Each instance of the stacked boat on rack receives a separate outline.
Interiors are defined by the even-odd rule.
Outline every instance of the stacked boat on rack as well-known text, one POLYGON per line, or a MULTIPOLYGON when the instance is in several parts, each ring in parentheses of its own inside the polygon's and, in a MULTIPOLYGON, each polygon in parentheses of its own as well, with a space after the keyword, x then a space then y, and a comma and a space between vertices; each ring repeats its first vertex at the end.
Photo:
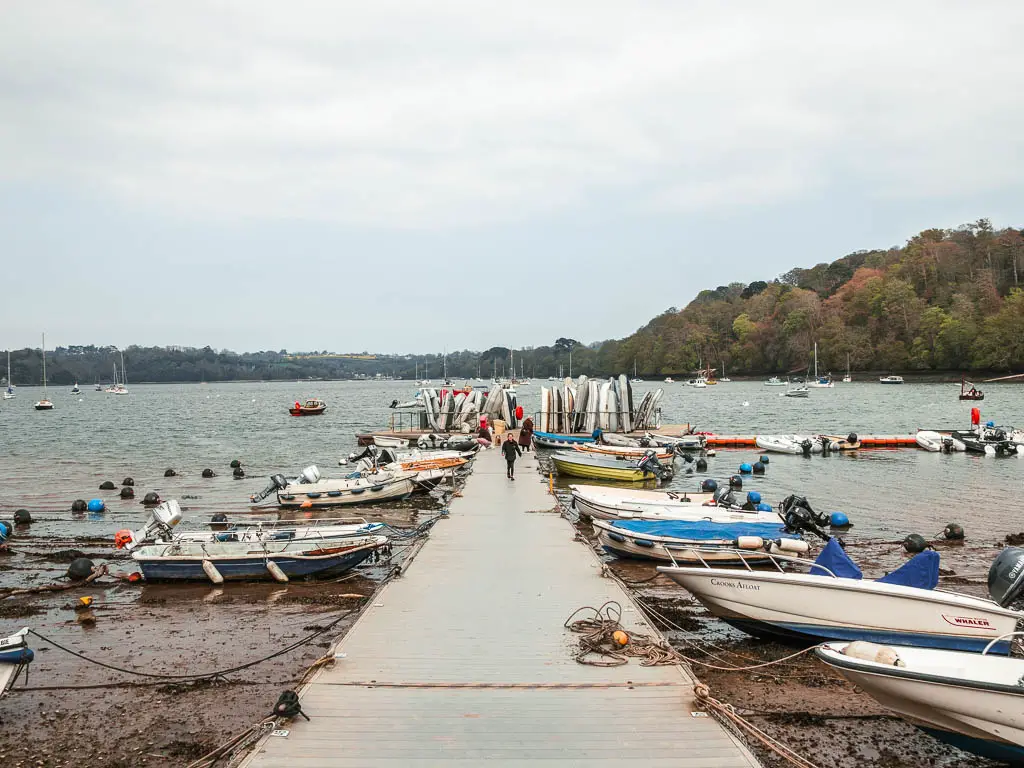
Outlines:
POLYGON ((566 378, 560 386, 542 387, 538 430, 543 433, 592 433, 596 428, 608 432, 627 432, 656 428, 660 414, 659 406, 664 391, 660 388, 645 394, 638 402, 634 400, 632 384, 624 374, 604 381, 581 376, 576 380, 566 378))

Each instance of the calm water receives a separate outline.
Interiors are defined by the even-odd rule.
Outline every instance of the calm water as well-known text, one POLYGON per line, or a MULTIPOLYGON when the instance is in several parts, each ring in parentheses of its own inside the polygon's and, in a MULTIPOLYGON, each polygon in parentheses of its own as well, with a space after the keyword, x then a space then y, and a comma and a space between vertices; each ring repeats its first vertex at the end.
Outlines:
MULTIPOLYGON (((107 536, 146 517, 138 500, 148 491, 183 499, 194 525, 211 512, 250 513, 249 494, 261 489, 267 476, 276 471, 291 472, 315 463, 327 474, 338 473, 337 460, 355 449, 355 433, 386 426, 392 399, 407 400, 415 389, 411 382, 326 382, 303 384, 281 382, 173 385, 132 385, 129 397, 119 397, 88 389, 79 396, 51 388, 54 412, 35 412, 32 406, 41 393, 37 388, 19 388, 17 400, 0 402, 0 518, 9 519, 12 510, 25 506, 41 519, 32 534, 107 536), (322 417, 296 418, 287 415, 288 404, 311 395, 326 398, 330 407, 322 417), (104 498, 109 508, 107 514, 73 518, 69 507, 74 498, 104 498), (136 479, 136 501, 120 501, 117 491, 99 492, 103 479, 119 483, 127 475, 136 479), (242 480, 232 479, 229 462, 238 457, 248 476, 242 480), (199 476, 205 466, 219 474, 209 481, 199 476), (165 468, 175 468, 179 477, 163 478, 165 468)), ((807 496, 818 509, 845 511, 855 523, 855 537, 900 538, 911 530, 932 536, 951 520, 962 522, 970 537, 996 543, 1009 531, 1024 530, 1017 504, 1024 459, 997 459, 964 454, 948 456, 905 449, 861 451, 857 454, 810 458, 773 454, 766 477, 747 479, 744 490, 757 489, 770 502, 794 491, 807 496)), ((920 426, 946 428, 968 425, 971 404, 957 401, 957 386, 932 384, 885 386, 870 382, 837 385, 834 390, 815 390, 806 401, 780 397, 780 390, 752 382, 736 382, 702 390, 665 384, 664 423, 693 423, 698 429, 739 434, 790 432, 883 434, 910 433, 920 426)), ((988 385, 982 415, 999 423, 1024 425, 1024 387, 988 385)), ((735 472, 741 462, 756 460, 757 451, 719 450, 706 475, 722 479, 735 472)), ((538 408, 540 383, 520 389, 519 400, 528 411, 538 408)), ((678 475, 672 486, 694 488, 700 476, 678 475)), ((638 393, 656 385, 640 384, 638 393)))

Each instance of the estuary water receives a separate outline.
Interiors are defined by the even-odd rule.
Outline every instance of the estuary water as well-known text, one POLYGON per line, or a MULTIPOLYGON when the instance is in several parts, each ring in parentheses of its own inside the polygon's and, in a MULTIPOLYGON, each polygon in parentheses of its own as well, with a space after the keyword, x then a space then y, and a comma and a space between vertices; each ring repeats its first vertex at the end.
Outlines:
MULTIPOLYGON (((409 399, 415 390, 413 381, 131 385, 129 396, 116 396, 86 388, 80 395, 50 387, 55 410, 38 413, 32 408, 42 389, 22 386, 15 401, 0 401, 0 519, 9 519, 14 509, 28 508, 39 521, 32 535, 111 536, 116 529, 138 524, 146 515, 139 501, 148 491, 183 500, 191 525, 201 524, 209 513, 252 514, 249 495, 263 488, 272 472, 292 473, 314 463, 328 476, 339 474, 338 460, 354 450, 356 433, 386 428, 391 401, 409 399), (316 396, 329 402, 324 416, 294 418, 286 410, 293 401, 316 396), (103 498, 109 509, 102 515, 71 515, 70 504, 76 499, 103 498), (126 475, 135 479, 136 499, 122 501, 117 493, 126 475), (229 465, 234 458, 241 461, 247 477, 234 480, 229 465), (103 480, 113 480, 118 490, 98 491, 103 480), (211 480, 199 476, 207 466, 218 474, 211 480), (165 479, 167 467, 179 474, 165 479)), ((930 454, 911 448, 808 458, 773 454, 765 477, 745 478, 744 491, 757 490, 772 504, 791 492, 807 496, 817 509, 846 511, 855 524, 850 536, 892 540, 912 531, 931 537, 950 521, 961 522, 970 537, 994 546, 1007 532, 1024 530, 1019 501, 1024 459, 930 454)), ((908 434, 919 428, 966 428, 972 404, 981 407, 983 420, 1024 426, 1024 389, 1018 385, 987 385, 986 402, 959 403, 958 386, 946 384, 879 385, 876 381, 837 385, 833 390, 813 390, 806 400, 780 397, 781 387, 765 387, 760 381, 727 383, 701 390, 677 384, 637 383, 635 393, 663 386, 663 424, 691 423, 701 430, 747 435, 761 433, 908 434)), ((757 450, 719 450, 705 474, 677 474, 670 487, 694 489, 704 475, 724 480, 743 462, 757 460, 757 450)), ((539 408, 540 381, 519 389, 519 401, 529 413, 539 408)))

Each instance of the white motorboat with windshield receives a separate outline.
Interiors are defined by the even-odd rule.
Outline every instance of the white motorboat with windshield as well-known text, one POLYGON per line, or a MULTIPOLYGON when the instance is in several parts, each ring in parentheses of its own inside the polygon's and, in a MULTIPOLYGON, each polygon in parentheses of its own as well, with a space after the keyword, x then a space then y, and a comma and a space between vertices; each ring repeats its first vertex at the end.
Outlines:
POLYGON ((764 383, 765 386, 786 386, 787 382, 783 381, 776 376, 772 376, 766 381, 764 383))
POLYGON ((888 376, 879 378, 879 383, 884 384, 904 384, 904 380, 903 377, 896 375, 892 375, 888 376))
MULTIPOLYGON (((775 570, 754 570, 741 560, 741 567, 725 571, 706 567, 666 567, 658 569, 689 591, 714 615, 749 634, 810 644, 824 640, 854 640, 979 652, 992 641, 995 652, 1008 653, 1009 642, 999 638, 1012 631, 1024 614, 1006 607, 1019 597, 1024 576, 1024 548, 1005 548, 990 568, 989 581, 990 600, 938 589, 939 554, 931 549, 918 554, 893 571, 876 580, 864 579, 859 568, 845 553, 838 540, 832 538, 807 573, 787 569, 794 562, 782 556, 769 559, 775 570)), ((816 516, 802 498, 788 506, 786 515, 816 516)))
POLYGON ((319 470, 314 464, 302 471, 298 477, 289 479, 280 474, 273 475, 269 486, 259 493, 250 497, 250 501, 257 504, 276 492, 279 506, 309 508, 369 503, 396 498, 405 498, 414 492, 416 473, 383 469, 376 472, 368 471, 356 471, 343 478, 322 478, 319 470))

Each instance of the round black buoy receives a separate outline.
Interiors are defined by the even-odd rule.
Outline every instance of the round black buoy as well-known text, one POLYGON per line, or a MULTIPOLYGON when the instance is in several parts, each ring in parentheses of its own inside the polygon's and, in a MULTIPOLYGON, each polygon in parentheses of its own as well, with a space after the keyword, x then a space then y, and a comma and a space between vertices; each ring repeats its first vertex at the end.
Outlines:
POLYGON ((713 478, 708 478, 701 481, 700 488, 702 492, 713 492, 718 489, 718 484, 713 478))
POLYGON ((211 478, 215 476, 215 474, 213 470, 209 468, 204 468, 201 473, 203 478, 211 478))
POLYGON ((958 523, 948 523, 943 530, 943 536, 948 540, 963 540, 965 537, 964 529, 958 523))
POLYGON ((229 525, 227 515, 223 513, 216 513, 211 518, 211 528, 214 530, 223 530, 227 529, 229 525))
POLYGON ((135 496, 133 488, 129 486, 121 487, 120 496, 123 499, 131 499, 135 496))
POLYGON ((99 489, 102 490, 114 490, 116 487, 113 482, 108 480, 100 484, 99 489))
POLYGON ((19 509, 14 512, 13 520, 16 525, 28 525, 33 522, 31 514, 27 509, 19 509))
POLYGON ((167 468, 164 473, 164 477, 173 477, 177 474, 174 469, 170 468, 167 468))
POLYGON ((729 484, 730 488, 742 488, 743 483, 742 478, 738 475, 732 475, 729 480, 729 484))
POLYGON ((902 543, 905 551, 911 554, 916 554, 922 552, 928 548, 927 541, 921 536, 917 534, 909 534, 902 543))
POLYGON ((233 470, 233 477, 237 479, 244 478, 245 474, 244 470, 240 467, 235 467, 233 470))
POLYGON ((85 512, 87 509, 87 502, 83 499, 77 499, 72 503, 71 508, 71 512, 85 512))
POLYGON ((236 469, 241 467, 241 464, 239 460, 235 459, 230 462, 230 466, 232 469, 236 469))
POLYGON ((145 495, 142 503, 145 505, 159 505, 161 502, 159 495, 155 492, 150 492, 145 495))
POLYGON ((847 437, 847 443, 854 444, 858 442, 858 434, 851 432, 847 437))
POLYGON ((66 573, 69 579, 73 581, 80 581, 85 579, 92 575, 94 567, 94 562, 85 557, 76 558, 70 563, 66 573))
POLYGON ((707 470, 708 466, 707 461, 703 458, 698 458, 695 463, 695 467, 697 471, 703 472, 707 470))
POLYGON ((762 462, 758 461, 752 465, 752 471, 754 475, 761 475, 765 474, 766 468, 762 462))
POLYGON ((129 477, 127 477, 123 479, 122 484, 124 486, 134 486, 134 482, 133 478, 129 477))
POLYGON ((770 463, 770 457, 767 455, 761 455, 758 460, 762 464, 766 465, 770 463))

